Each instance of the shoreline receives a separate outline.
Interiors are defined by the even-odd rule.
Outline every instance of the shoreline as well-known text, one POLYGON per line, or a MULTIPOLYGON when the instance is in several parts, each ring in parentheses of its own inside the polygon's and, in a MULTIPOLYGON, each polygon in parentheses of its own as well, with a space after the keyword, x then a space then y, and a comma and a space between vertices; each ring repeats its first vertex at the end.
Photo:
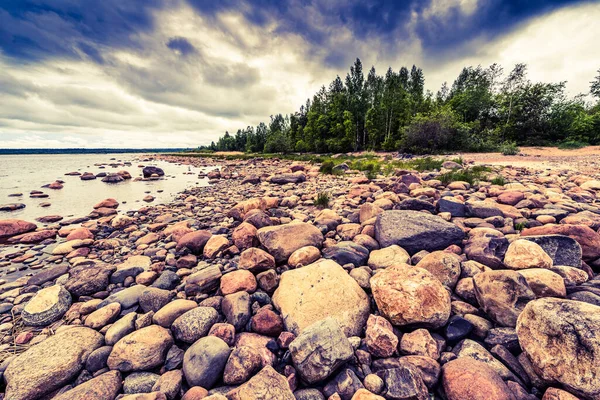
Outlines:
MULTIPOLYGON (((339 391, 350 398, 361 390, 386 398, 395 385, 395 373, 405 374, 419 397, 435 392, 440 386, 466 384, 447 372, 462 359, 460 368, 494 377, 482 381, 485 390, 499 390, 509 396, 517 384, 526 393, 538 393, 525 364, 517 371, 500 345, 520 363, 531 354, 545 354, 546 349, 522 331, 515 330, 517 316, 523 312, 522 323, 544 334, 544 325, 582 318, 594 325, 593 313, 576 307, 600 307, 600 294, 593 283, 600 269, 600 209, 595 196, 600 195, 600 182, 567 169, 541 170, 520 167, 474 168, 468 155, 459 166, 449 155, 439 171, 401 169, 368 178, 366 172, 320 173, 318 164, 274 158, 221 159, 160 155, 171 162, 220 167, 208 173, 208 186, 185 188, 170 202, 120 214, 116 202, 103 200, 99 218, 59 229, 60 242, 44 247, 49 254, 34 273, 0 285, 0 364, 5 365, 6 396, 40 396, 57 389, 67 397, 107 379, 116 395, 140 378, 152 390, 177 399, 190 392, 209 390, 214 400, 268 388, 276 399, 318 391, 324 399, 339 391), (551 321, 538 309, 551 300, 564 305, 551 321), (63 348, 67 342, 73 349, 89 348, 85 360, 71 361, 63 348), (55 377, 62 376, 77 371, 60 384, 50 382, 40 390, 41 369, 55 377), (300 360, 304 347, 320 353, 318 364, 300 360), (35 354, 55 353, 61 365, 52 365, 35 354), (522 301, 514 303, 506 285, 516 288, 522 301), (488 178, 503 176, 504 185, 490 184, 488 178), (216 371, 208 378, 199 372, 216 371)), ((565 350, 557 355, 564 363, 589 361, 565 350)), ((561 331, 562 341, 584 332, 561 331)), ((361 160, 349 159, 349 164, 362 166, 361 160)), ((418 165, 414 160, 393 165, 418 165)), ((594 388, 576 386, 589 394, 594 388)))

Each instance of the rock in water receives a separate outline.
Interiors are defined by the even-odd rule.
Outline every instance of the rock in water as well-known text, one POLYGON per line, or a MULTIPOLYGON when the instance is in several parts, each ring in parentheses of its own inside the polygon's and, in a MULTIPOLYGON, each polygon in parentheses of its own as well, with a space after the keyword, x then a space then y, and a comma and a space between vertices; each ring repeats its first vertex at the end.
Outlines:
POLYGON ((37 227, 37 225, 23 220, 13 219, 8 219, 4 220, 0 220, 0 238, 9 237, 25 233, 35 230, 37 227))
POLYGON ((59 285, 55 285, 41 290, 27 303, 23 310, 22 315, 23 321, 26 325, 33 326, 45 326, 61 318, 71 305, 71 296, 65 288, 59 285))
POLYGON ((151 325, 132 333, 124 337, 115 344, 107 362, 109 369, 118 370, 124 372, 146 370, 159 366, 164 362, 167 352, 173 343, 170 331, 157 325, 151 325))
POLYGON ((339 367, 351 358, 352 358, 354 353, 353 348, 341 329, 336 319, 332 318, 327 318, 313 324, 304 330, 289 346, 293 362, 303 379, 308 383, 313 384, 324 380, 332 374, 339 367))
POLYGON ((257 234, 260 242, 269 252, 274 257, 277 262, 285 262, 293 252, 305 246, 310 246, 321 247, 323 240, 323 236, 320 230, 313 225, 305 223, 291 223, 283 225, 265 227, 258 230, 257 234))
POLYGON ((64 330, 32 347, 19 356, 10 363, 4 374, 6 385, 6 398, 13 400, 30 400, 39 398, 62 386, 76 376, 83 367, 89 354, 102 345, 104 341, 102 335, 92 329, 84 327, 72 327, 64 330))
POLYGON ((187 383, 191 386, 200 386, 209 389, 214 385, 221 376, 226 364, 231 351, 228 345, 221 339, 215 336, 207 336, 196 341, 185 353, 183 361, 183 371, 187 383))
POLYGON ((164 176, 164 172, 161 168, 153 166, 148 166, 144 168, 143 167, 142 173, 143 171, 143 176, 144 178, 148 178, 154 175, 160 176, 164 176))
POLYGON ((598 368, 600 364, 600 307, 577 301, 552 298, 542 298, 528 303, 518 319, 516 328, 520 345, 538 374, 544 379, 558 382, 567 388, 579 392, 592 399, 600 399, 600 374, 598 368))
POLYGON ((370 280, 373 296, 382 315, 388 319, 392 324, 400 326, 411 325, 419 325, 437 328, 443 326, 449 319, 451 308, 449 294, 440 281, 425 269, 404 264, 387 268, 376 273, 370 280))
POLYGON ((507 385, 495 371, 485 364, 469 357, 462 357, 446 363, 443 368, 443 375, 442 380, 445 392, 448 400, 516 400, 507 385))
POLYGON ((335 318, 347 336, 359 336, 369 316, 369 302, 368 297, 364 291, 357 283, 340 265, 331 260, 322 260, 307 266, 285 272, 281 276, 281 280, 278 288, 273 295, 273 304, 281 313, 287 330, 297 335, 310 325, 326 317, 331 317, 335 318))
POLYGON ((441 250, 453 244, 460 244, 464 237, 464 233, 460 228, 453 224, 448 222, 437 216, 417 211, 401 210, 393 210, 389 211, 385 211, 376 218, 375 231, 376 238, 382 248, 396 244, 403 248, 411 254, 424 250, 430 251, 441 250))
POLYGON ((283 400, 295 400, 296 398, 290 389, 288 382, 285 377, 279 374, 270 366, 266 366, 257 374, 246 383, 228 393, 227 398, 231 400, 247 400, 251 399, 262 400, 272 399, 283 400))

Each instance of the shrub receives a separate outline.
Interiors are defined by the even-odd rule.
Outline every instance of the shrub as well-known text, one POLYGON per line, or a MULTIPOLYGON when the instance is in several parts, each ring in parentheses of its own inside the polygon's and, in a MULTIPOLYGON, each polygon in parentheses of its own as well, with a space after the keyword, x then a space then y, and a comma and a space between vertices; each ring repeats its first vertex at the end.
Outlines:
POLYGON ((494 185, 503 186, 506 184, 505 178, 503 176, 499 175, 498 176, 493 178, 490 182, 494 185))
POLYGON ((438 178, 444 185, 457 181, 462 181, 467 182, 472 186, 476 184, 481 180, 485 178, 485 174, 491 170, 487 167, 483 166, 474 166, 476 167, 461 169, 463 170, 454 170, 440 175, 438 178))
POLYGON ((449 108, 442 108, 427 115, 421 114, 417 114, 409 126, 404 128, 403 137, 401 144, 402 148, 416 154, 434 154, 456 149, 460 148, 466 136, 467 128, 464 124, 461 124, 459 119, 455 113, 449 108))
POLYGON ((326 174, 332 174, 334 165, 336 164, 333 161, 329 160, 327 160, 322 163, 319 169, 320 172, 326 174))
POLYGON ((504 155, 506 156, 511 155, 515 155, 519 154, 520 150, 518 146, 517 146, 515 142, 504 142, 504 143, 500 145, 500 152, 504 155))
POLYGON ((573 149, 578 149, 583 148, 588 146, 590 144, 580 141, 574 140, 571 140, 560 143, 556 146, 560 149, 568 150, 573 149))

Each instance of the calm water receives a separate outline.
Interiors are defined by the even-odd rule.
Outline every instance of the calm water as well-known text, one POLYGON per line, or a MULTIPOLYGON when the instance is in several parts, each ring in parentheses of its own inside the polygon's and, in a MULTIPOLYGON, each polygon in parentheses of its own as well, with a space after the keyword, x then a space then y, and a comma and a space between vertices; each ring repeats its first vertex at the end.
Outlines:
POLYGON ((0 204, 21 203, 26 205, 25 209, 9 212, 0 212, 0 219, 17 218, 32 221, 41 216, 52 215, 60 215, 64 217, 88 215, 96 203, 106 198, 115 198, 121 203, 119 210, 136 210, 148 204, 141 200, 149 193, 156 198, 152 204, 165 203, 171 201, 177 193, 189 187, 207 185, 207 179, 201 179, 197 176, 200 171, 208 170, 185 165, 178 165, 162 161, 142 161, 147 157, 142 154, 87 154, 85 155, 0 155, 0 204), (97 174, 101 172, 112 173, 125 170, 134 178, 142 176, 142 168, 138 165, 153 165, 162 168, 165 173, 165 178, 157 181, 142 181, 134 182, 133 179, 114 184, 103 183, 100 178, 84 182, 77 176, 65 176, 67 172, 90 172, 97 174), (41 187, 58 179, 65 181, 63 189, 54 190, 41 187), (29 193, 33 190, 39 190, 49 194, 48 198, 30 198, 29 193), (130 166, 119 166, 113 167, 107 164, 131 162, 130 166), (8 197, 13 193, 23 193, 22 197, 8 197), (50 207, 41 207, 40 203, 51 203, 50 207), (105 164, 104 168, 94 164, 105 164))

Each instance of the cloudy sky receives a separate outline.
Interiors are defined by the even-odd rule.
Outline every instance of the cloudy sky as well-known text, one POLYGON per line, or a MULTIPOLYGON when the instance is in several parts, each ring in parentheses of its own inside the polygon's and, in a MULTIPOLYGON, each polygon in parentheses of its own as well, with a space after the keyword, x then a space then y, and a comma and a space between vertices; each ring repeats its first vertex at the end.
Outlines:
POLYGON ((424 69, 427 88, 435 92, 444 81, 451 83, 464 66, 498 62, 508 71, 516 62, 528 63, 531 80, 566 81, 570 94, 586 93, 600 63, 598 40, 600 36, 600 1, 564 0, 135 0, 0 0, 0 148, 49 147, 193 147, 212 142, 225 132, 267 121, 271 114, 295 112, 322 84, 327 84, 338 74, 343 77, 356 56, 361 58, 366 70, 373 64, 381 74, 390 66, 395 69, 416 64, 424 69))

